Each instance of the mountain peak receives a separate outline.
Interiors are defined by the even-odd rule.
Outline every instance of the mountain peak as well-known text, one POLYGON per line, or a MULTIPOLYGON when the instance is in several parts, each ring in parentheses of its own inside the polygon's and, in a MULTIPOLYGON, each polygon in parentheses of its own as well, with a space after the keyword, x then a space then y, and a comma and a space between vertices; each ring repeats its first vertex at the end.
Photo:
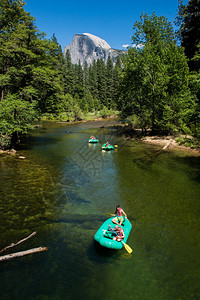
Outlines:
POLYGON ((69 48, 70 56, 71 54, 71 59, 73 64, 78 64, 80 60, 81 65, 83 65, 85 61, 89 64, 88 65, 92 64, 93 60, 102 59, 106 62, 109 56, 110 56, 114 63, 115 63, 116 59, 118 55, 124 53, 125 51, 116 50, 112 49, 108 43, 104 40, 92 34, 88 33, 85 33, 81 34, 74 34, 73 39, 71 44, 66 46, 64 52, 64 56, 69 48))
POLYGON ((101 47, 105 49, 109 49, 111 48, 109 44, 104 40, 92 34, 88 33, 83 33, 83 35, 88 36, 95 44, 97 46, 101 47))

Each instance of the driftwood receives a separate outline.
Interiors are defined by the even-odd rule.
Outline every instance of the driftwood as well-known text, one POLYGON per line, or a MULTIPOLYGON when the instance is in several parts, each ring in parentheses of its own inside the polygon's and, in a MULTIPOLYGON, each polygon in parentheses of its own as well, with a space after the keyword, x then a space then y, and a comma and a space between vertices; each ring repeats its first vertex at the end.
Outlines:
POLYGON ((34 232, 27 237, 23 239, 16 243, 13 243, 10 245, 1 250, 0 253, 8 249, 18 245, 30 238, 36 234, 36 232, 34 232))
MULTIPOLYGON (((20 257, 31 254, 39 252, 42 252, 48 250, 48 248, 46 247, 38 247, 40 248, 35 248, 19 252, 8 254, 9 255, 0 256, 0 262, 2 261, 9 260, 13 258, 20 257)), ((12 243, 12 244, 4 248, 0 251, 0 253, 8 249, 18 245, 22 243, 32 237, 37 233, 35 232, 34 232, 27 237, 21 240, 16 243, 12 243)))
POLYGON ((174 140, 170 139, 169 143, 168 141, 167 144, 161 149, 164 150, 168 147, 169 147, 169 146, 172 142, 174 140))
POLYGON ((46 247, 38 247, 40 248, 35 248, 23 251, 10 254, 2 256, 0 256, 0 262, 2 261, 9 260, 13 258, 20 257, 27 255, 32 254, 39 252, 45 251, 49 249, 46 247))

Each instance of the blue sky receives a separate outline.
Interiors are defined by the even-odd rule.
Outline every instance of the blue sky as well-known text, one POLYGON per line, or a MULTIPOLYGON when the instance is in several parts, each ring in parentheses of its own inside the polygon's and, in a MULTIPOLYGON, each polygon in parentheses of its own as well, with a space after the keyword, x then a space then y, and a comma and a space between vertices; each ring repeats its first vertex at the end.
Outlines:
MULTIPOLYGON (((71 43, 74 34, 87 33, 93 34, 105 40, 112 48, 119 49, 124 49, 122 45, 131 45, 131 37, 133 34, 133 25, 135 21, 139 21, 140 16, 143 12, 151 15, 154 10, 157 16, 164 16, 173 23, 178 12, 178 0, 170 0, 166 1, 158 0, 116 0, 98 1, 92 0, 86 1, 74 0, 56 0, 26 0, 25 10, 29 12, 32 16, 36 18, 36 25, 40 31, 47 33, 47 38, 51 38, 54 32, 58 41, 64 51, 65 46, 71 43)), ((187 4, 186 0, 182 3, 187 4)))

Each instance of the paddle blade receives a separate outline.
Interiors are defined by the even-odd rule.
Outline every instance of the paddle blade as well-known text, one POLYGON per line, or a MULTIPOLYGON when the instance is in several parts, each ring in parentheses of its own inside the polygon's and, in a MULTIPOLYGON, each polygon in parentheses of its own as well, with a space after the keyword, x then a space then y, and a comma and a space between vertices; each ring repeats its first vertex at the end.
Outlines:
POLYGON ((131 247, 126 244, 122 241, 122 243, 123 243, 125 248, 127 251, 127 252, 131 254, 133 250, 132 251, 131 247))
POLYGON ((115 214, 106 213, 106 215, 113 216, 115 216, 115 214))

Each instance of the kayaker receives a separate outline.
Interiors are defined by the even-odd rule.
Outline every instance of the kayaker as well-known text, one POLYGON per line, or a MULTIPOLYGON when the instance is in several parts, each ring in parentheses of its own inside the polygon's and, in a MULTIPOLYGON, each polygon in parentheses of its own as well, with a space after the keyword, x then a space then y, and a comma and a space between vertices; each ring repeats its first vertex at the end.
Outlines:
POLYGON ((91 136, 90 139, 95 140, 95 137, 93 136, 91 136))
POLYGON ((119 242, 123 240, 125 237, 124 231, 123 228, 122 228, 117 225, 116 225, 114 229, 114 230, 116 233, 116 237, 113 238, 113 240, 115 240, 119 242))
POLYGON ((124 219, 123 215, 124 215, 126 219, 127 217, 127 216, 123 209, 119 206, 121 205, 117 205, 116 208, 116 212, 115 210, 116 218, 115 216, 112 220, 113 223, 118 225, 122 225, 124 219))
POLYGON ((108 147, 109 146, 109 142, 107 140, 105 148, 106 147, 108 147))

